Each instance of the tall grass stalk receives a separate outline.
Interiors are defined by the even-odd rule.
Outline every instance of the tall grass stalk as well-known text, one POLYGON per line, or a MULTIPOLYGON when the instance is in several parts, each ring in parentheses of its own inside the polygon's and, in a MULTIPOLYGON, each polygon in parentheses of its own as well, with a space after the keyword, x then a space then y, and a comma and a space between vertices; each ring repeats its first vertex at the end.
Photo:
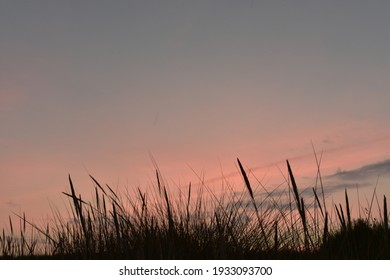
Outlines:
POLYGON ((260 226, 262 237, 263 240, 266 246, 266 247, 268 251, 270 247, 269 246, 268 238, 264 228, 263 221, 260 216, 255 198, 254 197, 253 191, 250 184, 249 180, 245 171, 239 159, 237 157, 237 162, 238 162, 241 173, 244 179, 245 185, 249 193, 252 203, 253 207, 254 207, 259 226, 260 226))

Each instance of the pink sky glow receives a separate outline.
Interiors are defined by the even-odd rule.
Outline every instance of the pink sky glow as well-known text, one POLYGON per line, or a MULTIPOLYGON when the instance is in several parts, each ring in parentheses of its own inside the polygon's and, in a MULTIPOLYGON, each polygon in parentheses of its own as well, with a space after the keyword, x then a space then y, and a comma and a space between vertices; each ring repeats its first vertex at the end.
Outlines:
POLYGON ((154 167, 150 155, 155 159, 167 183, 173 188, 189 184, 199 184, 199 175, 215 190, 221 185, 222 174, 240 191, 244 186, 237 167, 236 157, 251 171, 250 180, 262 179, 270 189, 283 182, 287 173, 285 160, 289 159, 302 189, 315 184, 316 168, 312 142, 319 157, 322 151, 321 171, 329 187, 338 191, 330 194, 339 200, 343 186, 364 185, 369 196, 379 177, 377 193, 390 196, 388 189, 390 148, 390 93, 389 77, 390 69, 390 23, 388 16, 390 4, 384 1, 350 3, 335 1, 310 2, 304 1, 170 1, 125 1, 113 4, 97 1, 50 3, 17 3, 13 1, 1 1, 0 6, 0 223, 7 224, 9 214, 24 212, 33 219, 46 218, 50 213, 50 204, 60 208, 67 200, 61 193, 68 190, 68 173, 73 177, 77 191, 86 196, 92 194, 93 186, 88 174, 116 189, 140 187, 146 189, 155 182, 154 167), (358 176, 355 169, 364 175, 358 176))

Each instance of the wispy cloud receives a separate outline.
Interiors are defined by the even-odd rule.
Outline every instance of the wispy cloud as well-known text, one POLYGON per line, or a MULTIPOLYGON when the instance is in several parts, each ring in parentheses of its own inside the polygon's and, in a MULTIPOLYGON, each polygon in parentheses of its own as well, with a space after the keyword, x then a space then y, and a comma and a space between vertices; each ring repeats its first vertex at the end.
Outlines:
MULTIPOLYGON (((325 197, 330 197, 334 194, 346 190, 351 190, 373 187, 375 183, 372 179, 378 176, 390 177, 390 159, 379 162, 362 166, 358 168, 346 171, 340 171, 328 176, 323 176, 324 193, 325 197)), ((256 192, 255 197, 258 208, 267 209, 277 209, 282 211, 297 207, 291 193, 289 196, 289 190, 287 184, 282 187, 271 190, 256 192)), ((299 195, 304 199, 306 208, 308 209, 315 208, 313 186, 299 186, 299 195)), ((244 191, 244 195, 240 192, 235 193, 238 197, 242 197, 241 205, 251 208, 253 207, 252 202, 244 191)), ((317 187, 317 193, 321 192, 318 185, 317 187)))
POLYGON ((364 182, 354 183, 344 183, 340 182, 342 183, 334 183, 330 185, 327 185, 324 191, 326 195, 329 195, 336 192, 351 189, 361 188, 372 187, 373 185, 374 184, 364 182))
POLYGON ((358 168, 350 170, 339 171, 331 175, 327 176, 323 178, 325 192, 327 196, 328 195, 341 191, 350 189, 361 188, 373 187, 374 183, 373 179, 377 177, 390 177, 390 159, 387 160, 362 166, 358 168))
POLYGON ((384 161, 372 164, 366 165, 359 168, 347 171, 339 171, 331 175, 326 177, 326 179, 333 179, 347 181, 359 181, 375 177, 382 176, 390 176, 390 159, 384 161))

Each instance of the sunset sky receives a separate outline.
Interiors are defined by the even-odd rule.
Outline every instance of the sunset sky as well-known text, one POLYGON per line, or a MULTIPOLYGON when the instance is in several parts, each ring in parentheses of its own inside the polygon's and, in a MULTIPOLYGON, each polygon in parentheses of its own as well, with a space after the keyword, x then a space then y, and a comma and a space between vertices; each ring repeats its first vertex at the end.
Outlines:
POLYGON ((286 174, 285 160, 289 159, 300 183, 314 182, 316 167, 312 143, 319 155, 323 151, 321 164, 324 178, 329 180, 328 189, 340 190, 349 185, 375 186, 378 180, 378 193, 390 195, 388 180, 390 172, 390 1, 287 1, 234 0, 158 1, 34 1, 2 0, 0 6, 0 226, 12 212, 25 212, 35 220, 50 214, 50 204, 61 204, 67 199, 60 194, 68 188, 67 175, 71 174, 78 192, 89 195, 93 190, 88 174, 113 187, 149 187, 155 180, 152 156, 157 163, 166 181, 173 187, 199 182, 198 175, 216 187, 222 174, 231 180, 241 180, 237 172, 236 157, 240 158, 246 168, 251 168, 255 177, 262 178, 272 187, 273 182, 284 180, 279 168, 286 174))

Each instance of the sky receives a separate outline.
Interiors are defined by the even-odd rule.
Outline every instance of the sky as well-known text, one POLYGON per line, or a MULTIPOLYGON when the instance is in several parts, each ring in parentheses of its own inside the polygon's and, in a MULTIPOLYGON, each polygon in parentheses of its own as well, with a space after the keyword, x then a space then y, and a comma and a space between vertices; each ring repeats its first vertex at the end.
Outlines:
POLYGON ((157 164, 167 183, 173 187, 199 182, 200 177, 213 186, 223 177, 242 183, 236 161, 237 156, 254 178, 264 178, 269 187, 285 178, 286 172, 285 160, 289 159, 298 181, 309 186, 314 182, 317 169, 313 148, 321 159, 321 170, 330 193, 355 185, 378 187, 377 193, 390 195, 387 183, 390 176, 390 109, 390 34, 390 1, 262 1, 258 0, 136 1, 34 1, 2 0, 0 5, 0 222, 7 221, 9 214, 25 212, 32 219, 45 219, 53 205, 60 207, 67 200, 61 193, 68 190, 68 173, 72 176, 77 192, 90 195, 94 186, 87 174, 115 188, 128 187, 147 188, 155 182, 153 160, 157 164))

